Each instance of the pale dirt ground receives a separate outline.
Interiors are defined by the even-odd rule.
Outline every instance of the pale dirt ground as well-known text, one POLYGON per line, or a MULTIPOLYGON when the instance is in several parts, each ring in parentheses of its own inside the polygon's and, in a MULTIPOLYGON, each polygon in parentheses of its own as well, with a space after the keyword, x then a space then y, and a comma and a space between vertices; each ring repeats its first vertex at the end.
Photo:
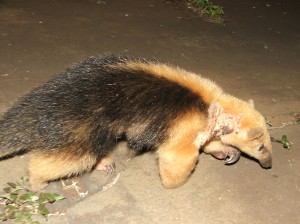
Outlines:
MULTIPOLYGON (((277 126, 289 122, 293 122, 300 110, 300 1, 267 0, 236 1, 238 0, 214 1, 224 6, 228 22, 223 26, 206 22, 183 6, 161 0, 130 1, 108 0, 66 1, 0 0, 0 113, 4 112, 17 98, 71 64, 89 55, 99 55, 105 53, 122 53, 149 58, 155 57, 208 77, 220 84, 226 91, 243 99, 253 98, 257 109, 277 126)), ((269 170, 262 169, 257 162, 245 157, 241 158, 235 165, 227 166, 208 155, 201 154, 199 164, 188 182, 178 189, 166 190, 161 186, 155 155, 150 153, 134 158, 126 153, 125 145, 120 145, 116 158, 117 171, 113 176, 97 171, 77 179, 80 193, 88 193, 83 198, 73 189, 63 190, 60 182, 52 183, 47 190, 60 193, 68 198, 63 202, 55 204, 50 208, 52 212, 59 211, 63 215, 50 217, 49 223, 220 223, 300 223, 300 154, 299 125, 290 125, 280 129, 271 130, 271 135, 279 138, 285 133, 293 143, 293 148, 289 150, 284 149, 278 144, 273 144, 273 168, 269 170)), ((22 176, 26 175, 26 156, 0 161, 0 187, 4 187, 6 182, 18 180, 22 176)))

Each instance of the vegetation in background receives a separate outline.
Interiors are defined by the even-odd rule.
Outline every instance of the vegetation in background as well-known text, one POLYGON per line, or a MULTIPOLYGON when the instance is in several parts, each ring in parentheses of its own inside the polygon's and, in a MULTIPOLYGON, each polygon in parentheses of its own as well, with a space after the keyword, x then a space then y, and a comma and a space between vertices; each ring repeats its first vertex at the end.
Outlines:
POLYGON ((40 222, 32 220, 32 215, 39 215, 43 216, 47 220, 49 214, 49 210, 47 209, 46 204, 50 203, 54 203, 60 201, 65 198, 57 194, 49 193, 36 193, 30 191, 24 187, 26 185, 27 179, 23 177, 20 182, 12 183, 7 183, 8 187, 3 189, 4 193, 0 195, 0 205, 3 205, 4 208, 0 214, 0 221, 13 220, 18 223, 29 224, 37 224, 40 222))
MULTIPOLYGON (((288 122, 286 123, 282 123, 282 125, 281 126, 273 127, 272 122, 266 118, 265 119, 266 123, 269 127, 269 129, 281 129, 287 126, 296 124, 300 124, 300 113, 298 112, 294 113, 288 114, 293 116, 293 121, 288 122)), ((282 135, 281 139, 277 139, 271 136, 271 141, 282 144, 282 146, 286 149, 291 149, 293 143, 289 141, 287 135, 282 135)))
POLYGON ((194 7, 203 15, 207 17, 211 20, 216 22, 220 22, 224 21, 220 18, 224 15, 224 12, 223 7, 219 6, 220 5, 215 5, 209 0, 188 0, 188 4, 189 3, 194 7))
POLYGON ((283 135, 281 139, 281 140, 276 139, 273 137, 271 137, 271 141, 276 142, 282 144, 283 147, 287 149, 291 149, 291 144, 288 139, 286 135, 283 135))

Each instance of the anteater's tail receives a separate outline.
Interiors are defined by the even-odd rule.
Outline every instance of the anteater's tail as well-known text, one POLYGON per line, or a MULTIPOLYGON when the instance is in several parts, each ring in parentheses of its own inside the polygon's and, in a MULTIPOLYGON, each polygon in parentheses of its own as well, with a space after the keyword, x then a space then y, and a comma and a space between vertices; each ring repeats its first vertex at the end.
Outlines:
POLYGON ((24 136, 24 132, 26 132, 26 130, 21 131, 19 130, 17 131, 15 126, 6 120, 4 119, 0 119, 0 160, 22 153, 23 153, 29 150, 26 143, 28 143, 29 139, 24 136))

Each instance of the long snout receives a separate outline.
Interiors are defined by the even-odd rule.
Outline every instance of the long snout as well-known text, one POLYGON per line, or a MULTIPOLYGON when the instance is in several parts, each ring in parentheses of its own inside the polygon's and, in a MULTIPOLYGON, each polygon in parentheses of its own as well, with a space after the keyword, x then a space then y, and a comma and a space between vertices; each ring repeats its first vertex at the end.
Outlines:
POLYGON ((259 161, 260 165, 264 168, 268 169, 272 167, 272 158, 271 153, 266 159, 262 160, 259 161))

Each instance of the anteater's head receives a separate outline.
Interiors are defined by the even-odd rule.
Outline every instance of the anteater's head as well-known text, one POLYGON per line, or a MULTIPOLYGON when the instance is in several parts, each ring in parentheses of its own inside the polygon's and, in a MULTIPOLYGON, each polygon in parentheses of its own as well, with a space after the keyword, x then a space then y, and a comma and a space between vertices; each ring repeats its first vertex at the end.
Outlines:
POLYGON ((260 164, 263 168, 272 168, 272 149, 270 137, 265 119, 259 112, 255 110, 252 102, 245 102, 237 99, 231 100, 231 105, 224 104, 224 112, 229 114, 233 116, 235 122, 234 127, 231 132, 220 136, 222 143, 233 146, 237 148, 242 152, 258 160, 260 164))

